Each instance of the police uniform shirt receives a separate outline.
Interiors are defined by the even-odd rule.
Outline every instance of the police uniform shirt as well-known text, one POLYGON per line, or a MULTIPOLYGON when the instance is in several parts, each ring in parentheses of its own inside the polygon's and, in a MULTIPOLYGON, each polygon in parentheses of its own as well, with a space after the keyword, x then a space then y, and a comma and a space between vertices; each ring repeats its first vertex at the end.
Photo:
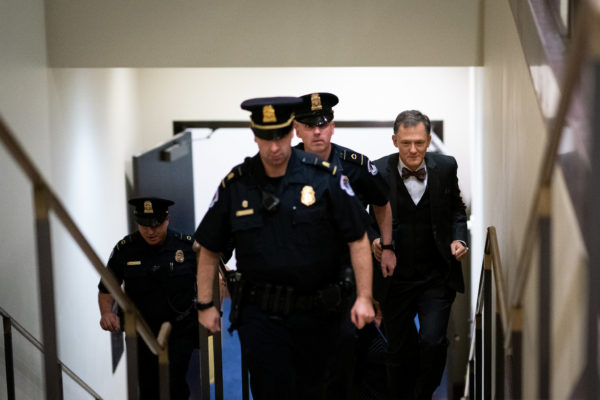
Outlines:
MULTIPOLYGON (((114 248, 108 262, 108 269, 113 273, 119 284, 124 283, 126 293, 132 300, 152 329, 156 331, 162 322, 167 321, 176 322, 188 315, 195 295, 195 288, 196 258, 192 248, 193 241, 191 237, 173 231, 168 229, 164 245, 152 246, 146 242, 138 231, 123 238, 114 248)), ((109 292, 101 281, 98 289, 103 293, 109 292)))
MULTIPOLYGON (((379 206, 383 206, 388 202, 389 188, 388 184, 379 172, 374 164, 372 164, 368 157, 345 147, 331 143, 331 150, 328 162, 339 167, 342 174, 346 175, 349 179, 353 189, 365 206, 371 204, 379 206)), ((296 147, 304 151, 304 143, 299 143, 296 147)))
POLYGON ((285 175, 281 178, 271 179, 266 177, 262 163, 258 154, 233 169, 221 183, 210 207, 199 226, 194 237, 201 245, 214 252, 220 252, 227 248, 229 238, 233 236, 238 268, 246 279, 259 283, 265 282, 293 286, 296 290, 309 292, 320 289, 335 281, 340 256, 344 245, 347 252, 347 243, 361 238, 366 230, 365 212, 352 190, 347 178, 316 156, 293 148, 285 175), (265 192, 273 194, 281 201, 276 212, 268 212, 263 201, 265 192))

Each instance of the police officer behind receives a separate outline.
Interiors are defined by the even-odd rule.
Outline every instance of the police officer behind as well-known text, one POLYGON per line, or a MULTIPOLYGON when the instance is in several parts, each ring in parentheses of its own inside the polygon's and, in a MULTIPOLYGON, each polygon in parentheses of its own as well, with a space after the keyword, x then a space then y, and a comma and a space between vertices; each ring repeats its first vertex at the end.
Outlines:
MULTIPOLYGON (((189 391, 185 378, 191 354, 197 343, 198 333, 193 303, 196 294, 195 287, 195 264, 196 256, 192 249, 192 238, 168 229, 168 207, 175 203, 165 199, 149 197, 130 199, 129 204, 134 206, 134 216, 138 226, 138 230, 119 241, 113 250, 108 262, 108 269, 112 272, 119 283, 124 283, 125 292, 135 304, 156 336, 163 322, 170 321, 173 327, 169 339, 170 388, 171 399, 188 399, 189 391)), ((151 352, 140 337, 138 341, 138 383, 141 399, 159 399, 158 380, 158 359, 151 352)), ((98 300, 101 317, 100 324, 103 329, 109 331, 119 331, 121 326, 119 317, 112 312, 114 300, 104 285, 100 281, 98 300)))
POLYGON ((195 239, 201 246, 198 262, 198 317, 201 324, 213 332, 220 331, 220 316, 212 301, 212 285, 219 259, 219 252, 226 250, 231 238, 236 249, 237 267, 242 276, 241 283, 242 290, 232 293, 232 313, 234 326, 238 329, 243 354, 248 363, 253 397, 258 400, 271 399, 324 399, 326 382, 329 377, 328 367, 334 346, 339 336, 341 315, 339 288, 335 286, 342 242, 349 246, 356 277, 357 297, 351 311, 351 320, 359 329, 374 319, 371 293, 372 267, 363 209, 354 195, 346 177, 316 156, 291 148, 293 108, 300 100, 294 97, 252 99, 242 102, 242 108, 251 111, 251 126, 259 150, 258 154, 235 167, 223 180, 209 209, 195 233, 195 239))
MULTIPOLYGON (((364 206, 372 205, 384 245, 388 244, 382 254, 381 269, 383 276, 392 276, 396 263, 395 253, 392 249, 392 213, 388 198, 389 187, 386 181, 367 157, 350 149, 331 142, 335 127, 333 107, 340 101, 337 96, 330 93, 322 92, 308 94, 301 96, 302 102, 296 109, 296 116, 294 124, 297 136, 303 141, 296 147, 307 152, 315 154, 338 168, 339 172, 347 176, 354 190, 364 206)), ((358 381, 353 377, 356 350, 355 346, 357 338, 351 324, 347 323, 345 327, 346 333, 340 343, 340 355, 336 357, 338 376, 333 380, 328 398, 348 399, 353 397, 354 386, 358 381)), ((340 262, 342 269, 351 268, 348 257, 344 257, 340 262)))

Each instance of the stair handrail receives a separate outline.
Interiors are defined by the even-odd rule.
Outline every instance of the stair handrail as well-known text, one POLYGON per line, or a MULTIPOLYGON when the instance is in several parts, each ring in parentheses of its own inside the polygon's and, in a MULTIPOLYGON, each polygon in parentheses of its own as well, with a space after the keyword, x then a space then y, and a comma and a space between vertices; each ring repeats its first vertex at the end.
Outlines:
MULTIPOLYGON (((4 318, 10 320, 11 327, 17 331, 29 342, 41 352, 44 352, 44 345, 28 331, 5 310, 0 306, 0 315, 4 318)), ((61 368, 65 373, 69 377, 96 399, 100 400, 102 397, 97 393, 84 381, 60 360, 57 360, 61 368)))
MULTIPOLYGON (((135 305, 123 291, 113 275, 106 267, 87 240, 47 182, 17 140, 0 115, 0 139, 10 154, 30 181, 36 194, 40 193, 44 203, 43 206, 53 211, 65 228, 100 276, 104 285, 126 315, 130 315, 135 322, 135 329, 151 351, 158 356, 164 352, 171 328, 169 321, 164 323, 159 331, 160 342, 153 334, 147 323, 135 305)), ((36 201, 34 213, 39 212, 40 204, 36 201)), ((127 326, 127 321, 132 319, 126 318, 125 323, 127 326)))
POLYGON ((531 268, 531 262, 536 236, 537 223, 541 215, 547 211, 549 206, 549 193, 548 189, 551 184, 558 155, 558 151, 568 114, 574 95, 575 90, 580 79, 584 60, 590 49, 590 35, 594 23, 600 24, 600 6, 598 0, 585 0, 581 2, 569 52, 566 58, 566 66, 563 79, 561 84, 559 104, 555 116, 550 124, 548 140, 546 144, 540 170, 534 190, 534 196, 528 216, 524 237, 518 262, 514 286, 515 290, 511 294, 510 303, 513 308, 521 308, 523 297, 528 275, 531 268))
MULTIPOLYGON (((496 310, 500 326, 499 333, 503 336, 509 323, 509 319, 506 288, 505 288, 500 254, 495 226, 488 226, 487 231, 485 245, 475 309, 471 327, 471 338, 466 375, 464 398, 470 398, 470 393, 480 389, 483 374, 488 373, 488 380, 491 376, 491 371, 485 371, 479 364, 481 358, 480 347, 492 346, 492 332, 484 331, 491 328, 491 315, 492 309, 496 310), (491 281, 493 281, 496 295, 495 308, 492 304, 491 295, 492 288, 491 281)), ((490 391, 491 385, 485 389, 490 391)), ((486 359, 490 364, 492 360, 486 359)), ((505 343, 502 339, 501 344, 505 343)))

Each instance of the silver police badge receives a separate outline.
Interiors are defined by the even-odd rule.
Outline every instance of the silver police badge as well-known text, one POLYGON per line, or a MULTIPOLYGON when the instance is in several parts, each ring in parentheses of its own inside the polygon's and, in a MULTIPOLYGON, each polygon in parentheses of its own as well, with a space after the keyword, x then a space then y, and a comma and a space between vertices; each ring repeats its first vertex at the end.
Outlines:
POLYGON ((355 194, 350 184, 348 177, 344 175, 341 175, 340 180, 340 185, 341 189, 345 191, 349 196, 354 196, 355 194))
POLYGON ((182 250, 177 250, 175 254, 175 261, 177 261, 179 263, 183 263, 184 261, 184 254, 182 250))
POLYGON ((315 192, 312 186, 307 185, 302 188, 301 195, 301 200, 300 198, 301 203, 307 206, 310 206, 315 203, 315 192))

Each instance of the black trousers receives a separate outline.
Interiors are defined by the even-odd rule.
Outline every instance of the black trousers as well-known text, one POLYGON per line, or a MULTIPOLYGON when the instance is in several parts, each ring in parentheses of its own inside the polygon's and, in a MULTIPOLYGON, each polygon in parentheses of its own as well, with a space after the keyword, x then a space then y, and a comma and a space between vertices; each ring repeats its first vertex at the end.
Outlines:
POLYGON ((297 400, 312 399, 317 400, 326 399, 327 383, 331 378, 337 339, 341 333, 340 313, 317 314, 305 312, 297 312, 285 317, 272 316, 262 311, 255 305, 247 304, 242 307, 238 328, 242 352, 249 367, 252 395, 255 400, 297 400))
POLYGON ((388 351, 386 358, 388 389, 391 399, 431 399, 434 391, 439 386, 445 366, 448 341, 446 335, 451 308, 457 292, 447 286, 441 279, 418 281, 404 281, 392 280, 388 295, 382 305, 383 317, 388 344, 388 351), (418 332, 414 322, 414 316, 418 316, 420 326, 418 332))
MULTIPOLYGON (((190 394, 186 378, 189 363, 193 350, 198 347, 198 323, 192 318, 178 324, 174 324, 172 331, 169 338, 169 364, 170 394, 172 400, 188 400, 190 394)), ((153 354, 148 348, 142 339, 138 337, 138 383, 140 400, 159 400, 159 386, 158 357, 153 354)))

